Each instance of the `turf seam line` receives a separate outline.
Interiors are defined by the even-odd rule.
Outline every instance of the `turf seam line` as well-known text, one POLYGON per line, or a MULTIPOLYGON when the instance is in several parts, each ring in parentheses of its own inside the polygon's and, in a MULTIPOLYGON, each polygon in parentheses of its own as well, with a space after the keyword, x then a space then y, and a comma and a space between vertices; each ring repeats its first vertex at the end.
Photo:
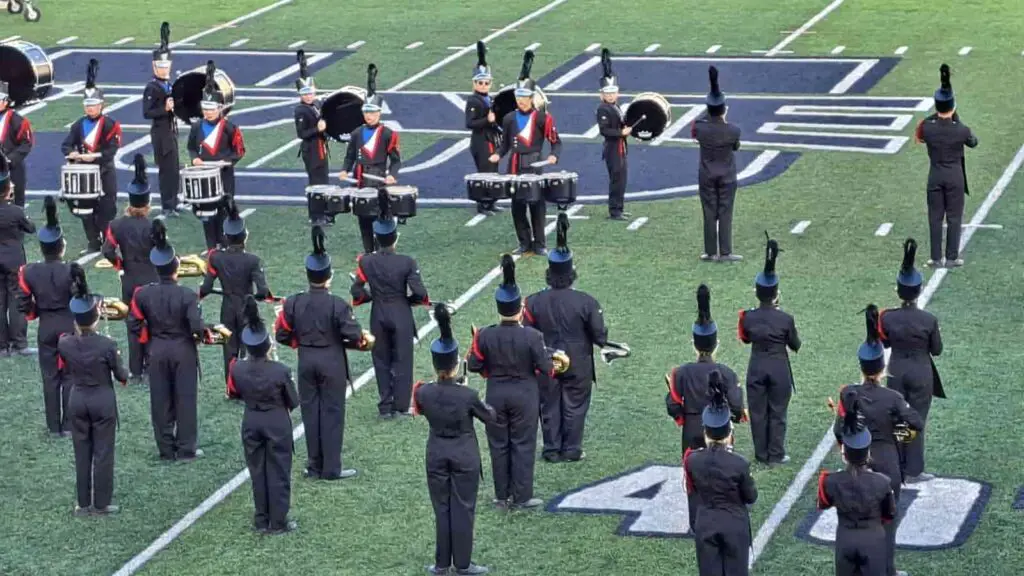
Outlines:
POLYGON ((831 3, 796 30, 791 33, 780 42, 766 52, 766 56, 773 56, 782 52, 782 50, 805 33, 812 27, 841 5, 845 0, 835 0, 831 3))

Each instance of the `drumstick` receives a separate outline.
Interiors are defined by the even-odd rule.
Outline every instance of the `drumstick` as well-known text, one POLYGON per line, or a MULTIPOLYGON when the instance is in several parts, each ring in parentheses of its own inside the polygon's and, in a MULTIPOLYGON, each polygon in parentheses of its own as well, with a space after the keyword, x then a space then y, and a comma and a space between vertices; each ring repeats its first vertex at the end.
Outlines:
POLYGON ((377 181, 383 182, 387 179, 384 177, 377 176, 375 175, 363 173, 362 176, 364 178, 377 181))
POLYGON ((546 166, 550 164, 547 160, 545 160, 536 162, 530 164, 530 167, 534 168, 538 168, 546 166))
POLYGON ((630 129, 634 128, 637 125, 643 121, 647 118, 645 114, 644 114, 633 124, 629 126, 630 129))

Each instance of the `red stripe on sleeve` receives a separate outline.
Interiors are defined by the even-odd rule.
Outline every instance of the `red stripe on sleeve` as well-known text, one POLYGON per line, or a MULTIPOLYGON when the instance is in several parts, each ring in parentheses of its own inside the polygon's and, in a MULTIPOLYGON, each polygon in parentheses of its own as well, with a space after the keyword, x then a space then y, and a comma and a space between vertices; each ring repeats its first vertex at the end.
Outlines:
POLYGON ((411 410, 412 414, 416 415, 420 415, 422 412, 421 407, 418 402, 416 398, 416 394, 418 390, 424 383, 423 381, 417 381, 414 385, 412 391, 412 397, 411 410))
POLYGON ((471 352, 478 360, 483 361, 486 359, 479 349, 478 344, 479 330, 473 335, 471 346, 471 352))
POLYGON ((117 121, 115 121, 113 126, 106 139, 108 142, 111 140, 116 138, 118 146, 120 146, 122 134, 122 129, 120 123, 117 121))
POLYGON ((885 333, 883 325, 883 320, 886 310, 881 310, 879 313, 879 317, 877 327, 880 336, 883 341, 888 339, 885 333))
POLYGON ((528 299, 524 299, 522 306, 523 314, 528 323, 532 325, 536 322, 532 314, 529 310, 528 305, 528 299))
POLYGON ((690 474, 688 461, 693 451, 691 448, 687 448, 684 454, 683 459, 684 484, 687 494, 692 493, 695 489, 692 478, 690 474))
POLYGON ((915 138, 916 142, 920 143, 924 143, 923 136, 923 132, 924 120, 921 120, 918 125, 915 131, 915 138))
MULTIPOLYGON (((676 387, 676 378, 677 368, 673 368, 669 375, 666 376, 670 396, 673 402, 685 408, 685 403, 683 398, 679 393, 676 387)), ((683 426, 685 423, 685 415, 680 415, 674 419, 678 426, 683 426)))
POLYGON ((31 130, 31 124, 27 118, 22 118, 22 122, 14 141, 18 143, 23 142, 27 138, 30 142, 34 144, 34 136, 31 130))
POLYGON ((400 139, 398 132, 391 130, 391 137, 388 145, 387 152, 390 153, 394 151, 399 151, 400 139))
POLYGON ((696 121, 695 121, 691 123, 691 138, 696 140, 697 136, 696 121))
POLYGON ((846 411, 842 401, 842 395, 845 390, 846 386, 842 386, 839 391, 839 401, 837 407, 837 413, 840 418, 845 417, 846 411))
POLYGON ((232 138, 232 146, 237 154, 240 158, 244 156, 246 151, 245 148, 244 137, 239 127, 235 126, 234 134, 232 138))
POLYGON ((745 314, 745 310, 739 311, 739 316, 737 328, 737 335, 739 340, 744 343, 750 343, 748 336, 745 331, 744 326, 745 314))
POLYGON ((58 371, 63 371, 66 365, 66 364, 63 358, 59 353, 57 356, 57 365, 58 371))
POLYGON ((822 470, 819 477, 817 495, 817 507, 820 511, 826 509, 832 506, 825 489, 825 482, 829 472, 822 470))
POLYGON ((229 398, 239 398, 235 384, 233 375, 233 371, 237 362, 237 358, 233 358, 229 363, 228 370, 226 388, 226 393, 229 398))
POLYGON ((212 248, 207 251, 207 270, 211 273, 214 278, 218 277, 218 273, 216 269, 213 264, 213 255, 217 250, 216 248, 212 248))
MULTIPOLYGON (((20 289, 27 297, 32 297, 33 295, 31 288, 27 282, 24 275, 25 265, 19 266, 18 275, 18 285, 20 289)), ((36 320, 37 315, 34 304, 32 308, 24 317, 28 321, 36 320)))

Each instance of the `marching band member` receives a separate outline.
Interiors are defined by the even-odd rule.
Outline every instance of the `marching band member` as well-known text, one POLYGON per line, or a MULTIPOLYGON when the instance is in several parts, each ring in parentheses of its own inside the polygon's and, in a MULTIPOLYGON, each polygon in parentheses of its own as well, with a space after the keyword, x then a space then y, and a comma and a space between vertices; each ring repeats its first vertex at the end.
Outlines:
POLYGON ((143 117, 152 122, 150 132, 153 149, 154 159, 159 171, 159 183, 162 212, 165 216, 179 217, 179 159, 177 122, 174 112, 174 100, 172 96, 171 69, 172 65, 171 52, 169 47, 170 29, 169 23, 165 22, 161 24, 159 49, 153 51, 153 78, 145 86, 143 97, 143 117))
POLYGON ((487 429, 495 491, 495 505, 501 508, 534 508, 543 504, 542 500, 533 496, 535 453, 539 411, 539 391, 538 372, 553 377, 555 372, 552 356, 545 347, 543 334, 534 328, 522 326, 522 294, 515 280, 515 264, 511 255, 502 255, 503 280, 495 295, 500 323, 473 331, 473 340, 467 359, 469 371, 480 374, 487 379, 486 402, 496 410, 496 419, 487 429))
POLYGON ((895 519, 897 510, 889 477, 870 469, 869 458, 873 435, 864 425, 858 394, 852 389, 841 399, 845 412, 842 418, 841 438, 842 454, 847 468, 837 472, 822 471, 818 481, 817 508, 821 511, 835 506, 838 517, 835 539, 835 576, 888 576, 886 525, 895 519))
POLYGON ((489 572, 488 568, 471 563, 472 556, 477 493, 481 477, 480 452, 473 419, 492 425, 496 417, 495 409, 481 401, 476 390, 460 384, 458 379, 459 345, 453 334, 450 311, 444 303, 437 303, 434 314, 441 335, 431 343, 432 360, 437 380, 427 383, 417 382, 413 400, 414 412, 427 418, 430 428, 426 449, 427 484, 434 510, 436 531, 435 562, 426 569, 430 574, 448 574, 452 566, 458 575, 481 575, 489 572))
POLYGON ((61 334, 57 347, 58 358, 63 377, 73 390, 69 401, 70 421, 75 457, 77 504, 74 511, 75 516, 112 514, 118 512, 119 507, 111 504, 114 481, 115 441, 118 419, 117 402, 113 384, 113 378, 125 385, 128 378, 115 341, 96 332, 103 296, 89 292, 84 270, 74 262, 70 267, 74 296, 67 305, 72 313, 78 333, 61 334))
POLYGON ((950 81, 950 68, 943 63, 940 67, 940 87, 934 94, 936 114, 930 115, 919 123, 915 134, 917 142, 926 144, 930 163, 927 187, 927 199, 930 236, 930 259, 926 262, 929 267, 941 266, 958 267, 964 265, 959 256, 962 218, 965 200, 964 195, 969 194, 964 157, 964 147, 975 148, 978 144, 978 140, 969 127, 962 123, 956 112, 955 96, 950 81), (945 257, 943 261, 942 238, 944 221, 947 225, 945 257))
POLYGON ((10 163, 5 155, 0 151, 0 357, 7 357, 12 354, 31 355, 37 351, 27 347, 27 324, 25 316, 19 308, 18 301, 19 288, 18 283, 18 272, 26 262, 23 240, 26 233, 30 234, 36 231, 34 223, 27 218, 22 207, 12 203, 13 186, 11 180, 10 163))
POLYGON ((27 172, 24 166, 25 159, 34 146, 34 137, 30 121, 12 108, 8 82, 0 81, 0 153, 7 157, 9 164, 10 179, 13 186, 14 204, 24 207, 25 203, 26 176, 27 172))
POLYGON ((46 224, 39 229, 38 238, 43 261, 22 266, 18 274, 18 284, 20 288, 20 300, 19 307, 29 320, 39 319, 37 334, 39 368, 42 378, 45 419, 48 431, 55 436, 65 437, 69 429, 68 401, 71 389, 70 382, 61 377, 58 356, 58 343, 60 336, 74 331, 74 317, 68 306, 72 296, 72 284, 71 267, 62 261, 66 243, 58 220, 57 205, 55 197, 47 196, 44 200, 46 224))
POLYGON ((690 136, 700 144, 699 191, 703 213, 704 252, 699 258, 704 261, 738 261, 743 257, 732 253, 732 219, 737 186, 737 179, 734 152, 740 148, 740 128, 726 120, 727 109, 725 96, 719 88, 717 67, 709 66, 710 90, 706 97, 707 115, 693 123, 690 136))
POLYGON ((787 412, 794 385, 787 349, 798 352, 801 344, 793 317, 779 308, 779 278, 774 269, 779 249, 775 240, 768 239, 764 268, 755 278, 755 292, 761 306, 739 312, 738 335, 743 343, 751 345, 751 353, 746 376, 746 388, 752 437, 756 460, 764 464, 781 464, 789 461, 785 446, 787 412))
POLYGON ((73 123, 67 136, 62 144, 61 153, 73 162, 98 163, 101 169, 100 174, 102 194, 92 214, 82 216, 83 227, 88 243, 87 248, 79 254, 99 252, 107 226, 116 214, 116 203, 117 183, 114 157, 120 146, 122 132, 120 123, 103 113, 104 103, 104 93, 95 83, 99 64, 97 60, 91 59, 88 64, 84 101, 85 116, 73 123))
MULTIPOLYGON (((188 148, 192 166, 201 166, 206 162, 219 161, 231 163, 220 169, 225 200, 234 196, 235 192, 234 166, 245 156, 245 146, 242 132, 235 124, 222 115, 224 96, 218 89, 215 80, 215 66, 212 60, 207 62, 206 75, 206 83, 201 104, 203 119, 193 124, 189 135, 188 148)), ((223 222, 226 215, 225 202, 217 205, 217 214, 202 218, 207 250, 225 245, 222 235, 223 222)))
POLYGON ((701 415, 707 447, 687 450, 683 458, 684 480, 688 494, 695 494, 696 508, 695 521, 692 526, 695 542, 699 576, 745 576, 749 574, 748 561, 752 539, 748 507, 756 502, 758 493, 746 459, 733 451, 732 417, 722 379, 712 377, 709 381, 708 402, 701 415))
POLYGON ((385 419, 408 415, 412 392, 413 374, 413 343, 417 332, 411 306, 419 305, 430 306, 430 300, 421 278, 418 262, 409 256, 397 254, 395 248, 399 235, 396 219, 391 216, 387 192, 381 188, 378 197, 380 215, 372 226, 378 248, 376 252, 359 256, 351 292, 354 307, 371 301, 370 332, 375 338, 372 356, 380 400, 378 404, 379 417, 385 419))
MULTIPOLYGON (((888 477, 895 500, 899 501, 904 474, 895 432, 899 429, 908 429, 911 436, 924 429, 923 419, 906 401, 900 392, 881 386, 881 381, 886 371, 884 349, 879 332, 879 311, 875 305, 870 304, 865 308, 866 338, 857 351, 863 379, 859 385, 844 386, 840 390, 840 401, 833 430, 837 440, 841 441, 843 421, 846 415, 845 411, 852 400, 849 394, 855 394, 867 428, 871 434, 870 457, 872 469, 888 477)), ((906 576, 905 572, 895 570, 895 539, 898 523, 898 518, 886 524, 888 576, 906 576)))
POLYGON ((192 461, 204 454, 197 446, 197 408, 198 364, 197 341, 210 338, 203 324, 196 292, 178 284, 177 273, 179 261, 172 245, 166 239, 166 229, 162 220, 155 220, 152 225, 152 247, 149 258, 159 277, 159 281, 139 287, 134 292, 127 321, 130 329, 141 344, 149 343, 149 367, 151 418, 160 460, 192 461))
POLYGON ((280 534, 296 530, 297 523, 288 519, 290 504, 292 459, 293 449, 291 412, 300 404, 289 366, 267 358, 273 343, 271 336, 261 318, 256 300, 249 294, 244 301, 244 328, 241 332, 241 339, 248 353, 246 359, 232 363, 229 374, 229 393, 241 399, 245 405, 241 429, 241 437, 246 463, 250 473, 255 508, 253 529, 259 533, 280 534))
MULTIPOLYGON (((101 253, 119 273, 121 287, 121 300, 126 303, 130 302, 135 291, 138 287, 157 282, 159 278, 149 257, 153 244, 151 237, 151 224, 148 218, 150 211, 150 192, 145 159, 140 153, 134 156, 134 178, 129 188, 129 205, 125 210, 124 216, 115 219, 107 228, 101 253)), ((142 384, 145 373, 147 345, 139 342, 138 337, 128 328, 128 341, 130 381, 134 384, 142 384)))
POLYGON ((608 198, 609 218, 613 220, 625 220, 631 215, 624 212, 624 196, 627 183, 628 168, 627 163, 627 138, 631 133, 632 128, 625 124, 623 113, 617 102, 619 95, 617 80, 613 73, 610 51, 606 48, 602 49, 601 60, 603 68, 603 75, 600 81, 600 92, 601 102, 597 110, 597 122, 601 135, 604 139, 602 151, 602 158, 605 162, 609 177, 609 193, 608 198))
MULTIPOLYGON (((352 172, 359 187, 371 187, 380 188, 386 185, 394 185, 401 166, 400 141, 398 133, 380 123, 383 100, 376 92, 376 83, 377 67, 373 64, 368 65, 367 96, 362 108, 365 124, 361 126, 351 133, 342 170, 338 177, 345 181, 352 172), (366 175, 384 178, 384 182, 367 178, 366 175)), ((365 255, 374 251, 373 216, 358 217, 363 247, 365 255)))
MULTIPOLYGON (((492 100, 489 94, 492 78, 491 71, 486 62, 486 45, 481 41, 477 41, 478 64, 473 68, 473 92, 467 99, 465 111, 466 126, 471 132, 470 150, 477 173, 498 173, 498 163, 490 161, 489 157, 494 153, 500 137, 498 121, 492 109, 492 100)), ((500 212, 504 210, 494 202, 487 203, 479 202, 477 208, 478 213, 483 214, 500 212)))
POLYGON ((315 225, 311 231, 313 250, 304 260, 310 289, 286 298, 274 324, 276 341, 298 349, 298 381, 308 458, 304 473, 305 477, 332 480, 349 478, 357 474, 356 469, 342 469, 342 451, 345 419, 346 397, 345 385, 350 379, 347 349, 369 350, 373 343, 355 319, 352 309, 345 300, 330 292, 330 282, 333 274, 330 255, 326 252, 324 231, 315 225))
POLYGON ((584 457, 582 446, 586 416, 590 406, 592 387, 596 379, 593 346, 603 347, 607 342, 607 329, 604 322, 603 311, 598 301, 586 292, 575 290, 572 286, 577 277, 573 261, 573 254, 567 244, 568 216, 563 212, 558 214, 556 248, 548 254, 547 288, 526 298, 523 304, 523 324, 541 330, 547 348, 564 350, 570 357, 570 365, 567 371, 553 378, 542 388, 540 404, 544 459, 550 462, 565 461, 578 461, 584 457))
POLYGON ((271 297, 265 277, 263 265, 260 257, 245 250, 245 244, 248 235, 244 220, 239 214, 234 198, 227 198, 226 203, 226 217, 222 228, 227 247, 208 251, 207 268, 199 293, 200 300, 213 293, 214 280, 220 280, 222 301, 219 321, 232 333, 223 347, 225 376, 227 382, 231 362, 239 356, 241 343, 240 339, 245 323, 244 311, 247 297, 255 293, 257 300, 265 300, 271 297))
MULTIPOLYGON (((299 64, 299 77, 296 81, 296 88, 301 101, 294 108, 296 135, 301 141, 298 155, 302 159, 308 179, 308 185, 325 185, 329 183, 329 157, 325 132, 327 123, 321 118, 321 104, 317 98, 315 82, 313 77, 309 75, 304 50, 298 50, 297 57, 299 64)), ((333 221, 333 216, 329 217, 322 213, 314 213, 314 206, 308 202, 309 220, 314 223, 325 220, 333 221)))
MULTIPOLYGON (((917 245, 915 239, 907 239, 904 245, 904 257, 897 279, 897 292, 902 302, 901 307, 882 311, 879 316, 879 333, 884 346, 892 350, 889 365, 888 388, 901 393, 910 405, 921 417, 922 421, 926 422, 933 396, 939 398, 946 397, 933 357, 941 355, 943 346, 938 320, 933 314, 917 307, 917 299, 920 294, 923 279, 921 273, 914 267, 917 245)), ((925 472, 924 443, 925 431, 921 430, 905 449, 906 471, 906 482, 912 483, 930 480, 935 476, 925 472)))
MULTIPOLYGON (((549 142, 550 152, 545 162, 550 165, 556 164, 561 151, 561 141, 556 129, 554 117, 547 111, 534 110, 533 97, 536 86, 535 82, 529 77, 534 55, 532 51, 526 51, 520 75, 514 90, 518 110, 508 113, 502 120, 503 137, 500 150, 490 156, 489 160, 494 164, 511 151, 508 169, 508 174, 534 173, 538 174, 542 172, 541 168, 534 168, 530 165, 540 160, 544 141, 549 142)), ((539 255, 547 255, 545 227, 546 201, 542 198, 536 202, 528 205, 524 202, 513 200, 512 213, 519 244, 513 254, 524 254, 531 251, 539 255)))

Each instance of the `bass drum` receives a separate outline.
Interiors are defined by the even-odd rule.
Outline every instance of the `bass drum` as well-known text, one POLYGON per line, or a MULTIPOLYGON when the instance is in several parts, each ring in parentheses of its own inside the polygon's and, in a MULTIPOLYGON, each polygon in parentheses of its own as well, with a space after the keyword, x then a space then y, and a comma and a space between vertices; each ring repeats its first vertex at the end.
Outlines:
POLYGON ((672 119, 671 105, 661 94, 650 92, 638 94, 628 106, 625 115, 625 122, 627 126, 633 126, 632 135, 636 138, 643 141, 653 140, 662 134, 672 119), (641 122, 639 118, 643 116, 647 116, 641 122))
MULTIPOLYGON (((501 89, 493 100, 492 109, 495 115, 496 123, 501 128, 505 116, 509 113, 517 110, 516 99, 514 94, 515 86, 514 83, 501 89)), ((542 111, 546 111, 549 101, 546 95, 539 87, 535 89, 533 97, 533 108, 542 111)))
MULTIPOLYGON (((184 73, 175 80, 172 87, 172 95, 174 102, 174 113, 178 118, 187 123, 202 117, 201 103, 206 83, 206 69, 205 65, 184 73)), ((235 99, 235 84, 223 70, 216 69, 214 73, 214 79, 218 89, 223 96, 224 102, 222 113, 226 115, 233 106, 235 99)))
POLYGON ((0 80, 9 84, 9 96, 15 108, 46 98, 53 86, 54 74, 54 67, 48 55, 39 46, 20 40, 16 40, 0 44, 0 80))
POLYGON ((325 99, 321 109, 321 117, 326 125, 325 132, 328 136, 336 141, 347 141, 350 134, 364 123, 363 114, 361 109, 367 94, 365 89, 353 86, 345 86, 325 99))

